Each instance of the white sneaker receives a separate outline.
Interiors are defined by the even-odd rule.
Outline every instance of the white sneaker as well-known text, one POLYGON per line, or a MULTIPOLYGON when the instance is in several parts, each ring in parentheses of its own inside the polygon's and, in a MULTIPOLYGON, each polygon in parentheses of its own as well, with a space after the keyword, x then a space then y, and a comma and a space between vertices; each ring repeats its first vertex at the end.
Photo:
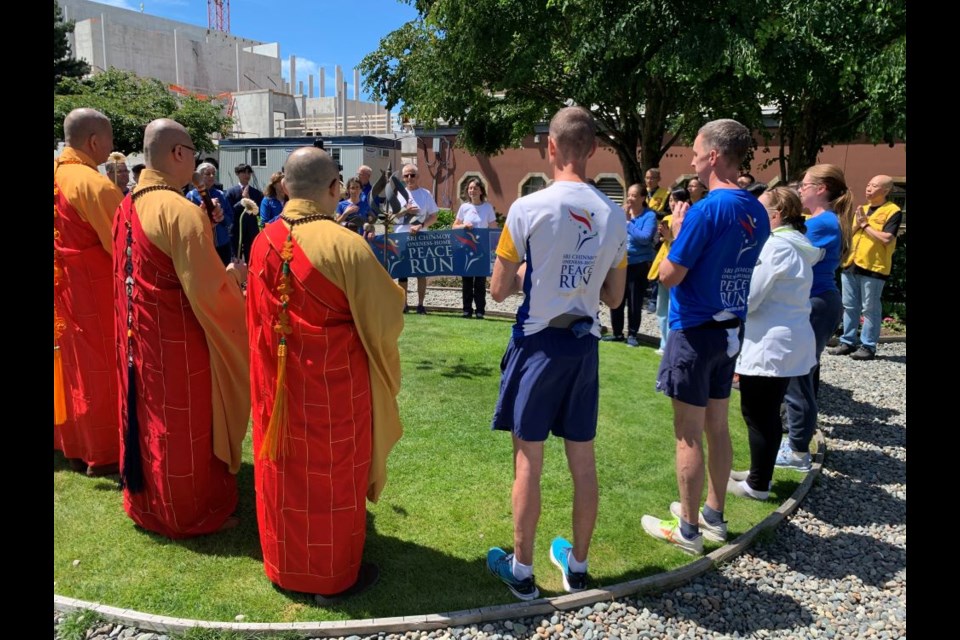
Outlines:
MULTIPOLYGON (((746 481, 749 476, 749 470, 745 470, 741 471, 731 471, 730 478, 738 482, 742 481, 746 481)), ((773 482, 772 479, 768 485, 768 489, 772 490, 773 482)))
POLYGON ((731 478, 727 484, 727 493, 737 496, 762 501, 769 499, 769 491, 757 491, 753 489, 747 484, 746 480, 742 481, 737 481, 731 478))
POLYGON ((812 469, 811 460, 811 456, 809 452, 801 453, 795 452, 788 446, 786 450, 781 450, 778 454, 775 464, 776 467, 781 468, 793 469, 804 472, 808 472, 812 469))
MULTIPOLYGON (((709 540, 717 542, 725 542, 727 538, 727 522, 724 521, 718 525, 712 525, 706 522, 701 511, 698 511, 698 524, 701 530, 703 537, 709 540)), ((671 502, 670 509, 671 514, 678 518, 682 517, 681 512, 682 510, 680 501, 671 502)))
POLYGON ((663 356, 664 354, 664 350, 661 348, 659 348, 655 350, 655 353, 660 356, 663 356))
POLYGON ((642 527, 652 537, 668 541, 682 551, 691 555, 701 555, 703 551, 703 535, 699 535, 692 539, 688 539, 683 536, 678 518, 662 520, 654 516, 644 515, 641 520, 642 527))

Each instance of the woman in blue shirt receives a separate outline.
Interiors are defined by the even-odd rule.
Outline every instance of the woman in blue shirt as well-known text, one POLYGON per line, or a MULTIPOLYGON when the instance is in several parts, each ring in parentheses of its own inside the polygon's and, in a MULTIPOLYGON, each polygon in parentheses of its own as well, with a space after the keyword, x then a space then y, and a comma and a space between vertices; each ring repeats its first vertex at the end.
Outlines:
POLYGON ((788 436, 782 442, 776 466, 807 471, 811 467, 809 444, 817 424, 818 406, 816 398, 819 380, 819 363, 821 354, 830 336, 840 323, 843 312, 841 294, 836 283, 836 271, 849 249, 849 231, 852 227, 853 197, 847 187, 842 169, 834 165, 820 164, 809 168, 799 186, 799 193, 802 204, 811 213, 806 222, 806 236, 813 246, 825 250, 825 257, 813 267, 813 282, 810 295, 811 308, 810 321, 815 335, 817 363, 807 375, 790 378, 785 397, 788 436))
POLYGON ((648 284, 647 277, 654 255, 654 241, 656 230, 656 213, 646 206, 647 189, 643 184, 634 184, 629 187, 626 198, 625 209, 629 218, 627 225, 628 238, 627 251, 628 262, 626 288, 623 301, 619 307, 611 310, 612 335, 604 337, 608 341, 623 341, 624 309, 628 309, 628 334, 626 340, 627 346, 639 347, 637 335, 640 325, 643 300, 648 284))
POLYGON ((286 198, 286 193, 282 184, 283 172, 275 172, 271 177, 269 182, 265 189, 265 196, 261 202, 260 211, 260 225, 261 229, 266 225, 277 219, 282 212, 286 198))

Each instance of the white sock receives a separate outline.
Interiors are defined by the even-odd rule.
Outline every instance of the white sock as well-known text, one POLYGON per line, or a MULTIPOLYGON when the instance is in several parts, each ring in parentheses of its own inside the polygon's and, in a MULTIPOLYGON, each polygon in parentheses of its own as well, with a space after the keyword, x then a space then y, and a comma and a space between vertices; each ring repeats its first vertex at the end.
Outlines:
POLYGON ((581 562, 576 560, 571 548, 568 554, 568 567, 571 572, 576 573, 585 573, 587 570, 588 560, 581 562))
POLYGON ((514 577, 519 580, 525 580, 533 575, 532 565, 527 565, 520 563, 514 554, 511 567, 514 577))

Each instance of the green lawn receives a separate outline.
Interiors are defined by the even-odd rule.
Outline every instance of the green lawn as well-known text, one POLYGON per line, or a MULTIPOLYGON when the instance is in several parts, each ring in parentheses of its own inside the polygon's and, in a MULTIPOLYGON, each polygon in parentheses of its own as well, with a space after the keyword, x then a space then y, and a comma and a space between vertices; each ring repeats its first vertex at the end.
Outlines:
MULTIPOLYGON (((239 478, 241 526, 222 534, 184 541, 171 541, 136 528, 125 515, 114 478, 92 479, 70 471, 61 454, 54 453, 54 591, 63 595, 162 615, 229 621, 242 613, 250 623, 383 617, 441 612, 512 602, 510 592, 484 570, 484 557, 489 546, 512 547, 511 505, 512 451, 510 435, 488 429, 498 390, 500 359, 509 335, 511 322, 491 319, 482 322, 441 314, 407 317, 401 341, 403 387, 399 400, 405 432, 389 460, 389 480, 378 504, 368 506, 368 535, 365 557, 381 566, 381 580, 373 590, 333 608, 319 608, 308 598, 276 590, 263 574, 255 517, 251 444, 247 437, 239 478)), ((619 343, 601 343, 601 396, 597 443, 601 505, 590 558, 590 573, 596 586, 637 578, 681 566, 692 558, 644 535, 638 522, 645 512, 667 517, 669 502, 677 500, 670 402, 653 390, 658 358, 650 347, 631 349, 619 343)), ((548 558, 548 544, 556 534, 570 538, 571 485, 560 440, 547 441, 541 517, 534 561, 537 581, 544 596, 562 593, 560 577, 548 558)), ((725 509, 732 539, 758 522, 794 491, 802 475, 778 471, 769 503, 730 498, 725 509)), ((750 458, 736 391, 730 413, 736 469, 747 468, 750 458)), ((706 542, 708 551, 719 545, 706 542)))

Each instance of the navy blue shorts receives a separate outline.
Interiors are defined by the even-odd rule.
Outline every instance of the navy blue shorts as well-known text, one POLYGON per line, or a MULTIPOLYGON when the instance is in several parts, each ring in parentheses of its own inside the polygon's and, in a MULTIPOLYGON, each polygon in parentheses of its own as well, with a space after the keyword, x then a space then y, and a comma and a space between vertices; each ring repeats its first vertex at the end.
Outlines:
MULTIPOLYGON (((657 376, 656 388, 667 396, 693 406, 706 407, 709 399, 725 399, 730 397, 737 355, 727 356, 728 338, 727 329, 711 326, 670 331, 657 376)), ((739 333, 739 338, 742 345, 743 330, 741 325, 739 333)))
POLYGON ((546 440, 548 433, 574 442, 587 442, 595 439, 598 410, 598 339, 591 335, 578 338, 568 329, 547 328, 530 336, 512 337, 501 362, 501 379, 500 392, 492 423, 492 429, 510 431, 518 438, 525 441, 540 442, 546 440))

